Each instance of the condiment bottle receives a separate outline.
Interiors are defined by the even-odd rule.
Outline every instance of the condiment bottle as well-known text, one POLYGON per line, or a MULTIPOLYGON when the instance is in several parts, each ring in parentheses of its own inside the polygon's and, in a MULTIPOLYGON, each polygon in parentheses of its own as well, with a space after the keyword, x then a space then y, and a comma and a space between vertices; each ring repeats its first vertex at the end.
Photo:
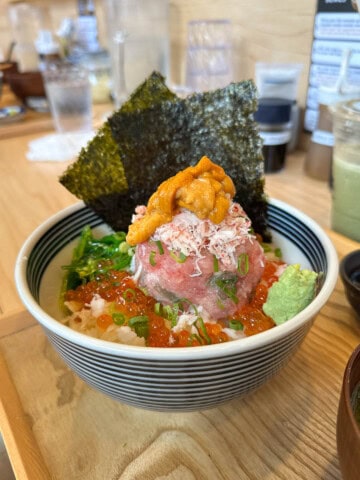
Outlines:
POLYGON ((80 50, 84 52, 94 52, 100 49, 98 38, 98 31, 97 18, 95 12, 94 0, 78 0, 78 11, 79 15, 76 22, 76 37, 77 45, 80 50))
POLYGON ((110 79, 111 73, 110 60, 110 56, 108 52, 104 50, 100 50, 96 52, 85 54, 80 58, 80 64, 88 71, 90 84, 91 84, 92 102, 95 103, 105 103, 110 101, 111 97, 111 88, 110 79))
POLYGON ((287 148, 292 135, 291 116, 291 112, 293 101, 281 98, 259 98, 258 109, 253 116, 258 123, 259 129, 259 133, 263 141, 263 146, 262 150, 264 158, 264 163, 265 173, 275 172, 280 170, 284 167, 285 163, 287 148))
POLYGON ((316 179, 332 183, 331 173, 334 139, 332 128, 332 115, 329 110, 329 108, 339 102, 354 98, 360 93, 359 89, 350 86, 347 82, 347 72, 351 55, 351 49, 344 49, 341 62, 339 74, 336 82, 333 87, 320 87, 318 91, 319 114, 316 126, 312 134, 310 143, 305 161, 304 169, 306 174, 316 179))
POLYGON ((337 92, 333 92, 319 88, 319 112, 317 124, 312 134, 305 161, 304 170, 307 175, 318 180, 329 181, 330 177, 334 139, 332 131, 332 116, 328 108, 331 105, 341 99, 341 94, 337 92))
POLYGON ((44 71, 49 63, 58 62, 61 60, 60 53, 60 48, 58 43, 54 40, 52 32, 49 30, 40 30, 37 38, 35 41, 35 45, 37 52, 39 56, 39 70, 44 71))

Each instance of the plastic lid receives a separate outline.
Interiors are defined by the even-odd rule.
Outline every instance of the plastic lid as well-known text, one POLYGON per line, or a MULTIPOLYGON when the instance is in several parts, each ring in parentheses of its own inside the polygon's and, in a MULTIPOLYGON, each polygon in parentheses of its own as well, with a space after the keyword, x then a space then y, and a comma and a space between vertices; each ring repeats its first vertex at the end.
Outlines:
POLYGON ((359 98, 338 103, 335 105, 331 106, 331 112, 338 117, 347 120, 355 121, 360 123, 360 95, 359 98))
POLYGON ((110 69, 111 65, 110 56, 109 52, 103 49, 92 52, 87 52, 82 54, 79 59, 79 63, 85 66, 89 70, 106 69, 110 69))
POLYGON ((330 105, 350 99, 352 99, 356 97, 360 97, 360 88, 349 88, 345 90, 341 90, 341 91, 329 88, 324 87, 320 87, 318 91, 318 103, 324 105, 330 105))
POLYGON ((257 122, 265 124, 281 124, 290 122, 291 113, 291 109, 294 102, 293 101, 281 98, 260 98, 258 104, 258 110, 255 112, 254 117, 257 122))

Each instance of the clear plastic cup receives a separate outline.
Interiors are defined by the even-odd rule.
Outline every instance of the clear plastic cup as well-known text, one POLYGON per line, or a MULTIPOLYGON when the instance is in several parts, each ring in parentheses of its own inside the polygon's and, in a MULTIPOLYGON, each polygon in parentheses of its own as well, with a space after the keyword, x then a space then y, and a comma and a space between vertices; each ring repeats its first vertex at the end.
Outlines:
POLYGON ((332 222, 332 228, 336 231, 359 242, 360 240, 360 98, 357 99, 339 103, 330 107, 333 117, 334 147, 332 173, 333 177, 332 222))
POLYGON ((218 19, 216 20, 193 20, 188 23, 187 32, 186 71, 186 85, 191 91, 200 92, 211 90, 224 87, 233 81, 233 58, 232 35, 232 25, 229 19, 218 19))
POLYGON ((47 97, 55 128, 59 133, 74 132, 85 132, 92 130, 92 104, 91 87, 88 76, 87 70, 78 66, 67 64, 51 64, 43 73, 44 83, 47 97))
POLYGON ((119 95, 123 97, 129 94, 155 70, 168 77, 169 73, 169 0, 104 0, 105 15, 111 59, 115 100, 119 95))

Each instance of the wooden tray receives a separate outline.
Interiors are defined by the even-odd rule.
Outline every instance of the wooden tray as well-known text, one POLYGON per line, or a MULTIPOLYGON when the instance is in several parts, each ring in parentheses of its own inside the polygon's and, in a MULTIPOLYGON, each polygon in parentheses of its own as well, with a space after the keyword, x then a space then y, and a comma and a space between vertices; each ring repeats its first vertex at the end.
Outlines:
MULTIPOLYGON (((225 479, 246 478, 252 480, 263 478, 270 480, 304 478, 311 480, 328 477, 336 480, 341 478, 336 451, 336 422, 338 401, 344 368, 351 352, 359 342, 359 323, 345 298, 342 285, 339 280, 335 291, 319 315, 301 347, 285 368, 270 382, 248 397, 233 401, 219 408, 199 412, 174 414, 144 411, 114 401, 89 387, 68 368, 51 346, 39 325, 34 325, 29 314, 23 311, 13 315, 12 320, 22 330, 0 337, 0 422, 4 438, 17 478, 21 480, 64 479, 91 480, 116 479, 225 479)), ((339 235, 329 232, 340 256, 360 245, 339 235)))

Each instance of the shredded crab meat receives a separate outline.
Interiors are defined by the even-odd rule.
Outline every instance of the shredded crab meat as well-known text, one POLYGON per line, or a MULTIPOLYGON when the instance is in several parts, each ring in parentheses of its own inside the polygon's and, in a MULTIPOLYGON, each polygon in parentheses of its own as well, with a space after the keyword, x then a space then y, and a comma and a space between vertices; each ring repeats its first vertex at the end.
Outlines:
POLYGON ((171 328, 172 332, 178 333, 183 330, 187 331, 191 334, 199 334, 197 327, 196 328, 195 323, 198 319, 200 315, 204 322, 211 323, 216 323, 216 321, 208 316, 200 305, 195 313, 191 307, 189 310, 183 312, 178 316, 176 325, 171 328))
MULTIPOLYGON (((236 202, 232 202, 227 215, 221 223, 215 224, 208 219, 200 219, 193 213, 185 209, 181 209, 179 213, 173 217, 171 222, 164 224, 157 228, 150 240, 160 241, 166 245, 170 250, 183 253, 185 256, 194 255, 199 260, 204 257, 204 253, 207 251, 216 256, 223 263, 225 267, 236 267, 237 263, 237 259, 236 250, 239 246, 239 242, 255 238, 250 232, 251 222, 240 205, 236 202)), ((136 215, 132 218, 136 220, 145 214, 146 210, 146 206, 140 206, 136 208, 136 215)), ((197 271, 194 275, 200 275, 201 271, 197 271)))
POLYGON ((96 318, 103 314, 105 310, 106 301, 98 294, 95 294, 92 299, 89 305, 90 308, 93 316, 96 318))

